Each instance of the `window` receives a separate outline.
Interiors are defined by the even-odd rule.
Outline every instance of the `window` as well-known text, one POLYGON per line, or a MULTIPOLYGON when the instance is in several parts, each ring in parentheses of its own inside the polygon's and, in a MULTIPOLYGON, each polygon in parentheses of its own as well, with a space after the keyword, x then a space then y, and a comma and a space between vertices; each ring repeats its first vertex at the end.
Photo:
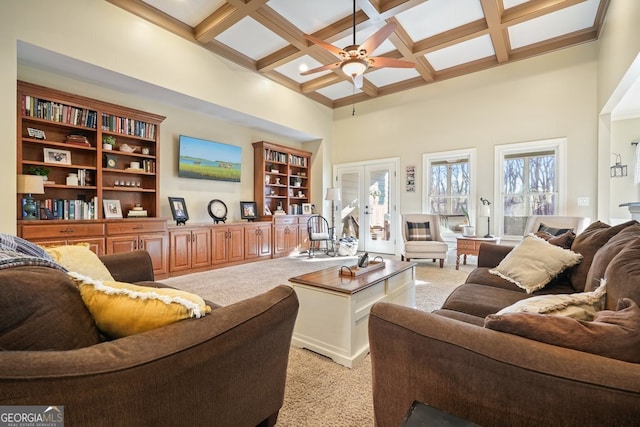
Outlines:
POLYGON ((474 217, 473 178, 475 149, 470 150, 460 150, 438 153, 425 154, 423 158, 424 196, 423 212, 440 214, 442 219, 441 225, 443 233, 452 232, 461 232, 460 228, 468 212, 470 219, 474 217))
POLYGON ((559 215, 564 207, 565 186, 563 172, 566 168, 559 166, 564 162, 566 146, 566 138, 500 146, 496 147, 496 173, 501 175, 496 180, 499 184, 498 189, 500 193, 496 198, 497 206, 503 208, 495 215, 500 216, 501 234, 505 236, 522 236, 529 216, 534 215, 559 215))
POLYGON ((464 212, 468 212, 470 179, 469 176, 469 163, 468 159, 461 159, 463 160, 443 161, 432 162, 430 170, 431 177, 429 195, 429 212, 436 213, 447 215, 464 215, 464 212))

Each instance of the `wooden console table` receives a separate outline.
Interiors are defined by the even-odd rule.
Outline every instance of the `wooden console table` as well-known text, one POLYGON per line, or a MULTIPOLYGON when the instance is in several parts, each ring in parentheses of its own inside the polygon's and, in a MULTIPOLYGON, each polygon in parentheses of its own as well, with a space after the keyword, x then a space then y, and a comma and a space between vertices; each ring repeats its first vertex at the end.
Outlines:
POLYGON ((460 237, 456 237, 457 241, 456 266, 456 270, 460 269, 459 268, 460 262, 460 257, 464 256, 463 262, 466 266, 467 255, 477 256, 478 254, 480 245, 484 243, 493 244, 499 243, 500 239, 495 237, 478 237, 462 236, 460 237))
POLYGON ((371 307, 376 302, 385 301, 415 308, 415 263, 385 260, 385 267, 355 277, 341 276, 337 266, 295 277, 289 279, 298 297, 300 306, 293 334, 292 345, 305 348, 329 357, 336 362, 350 368, 360 362, 369 353, 368 330, 368 320, 371 307))

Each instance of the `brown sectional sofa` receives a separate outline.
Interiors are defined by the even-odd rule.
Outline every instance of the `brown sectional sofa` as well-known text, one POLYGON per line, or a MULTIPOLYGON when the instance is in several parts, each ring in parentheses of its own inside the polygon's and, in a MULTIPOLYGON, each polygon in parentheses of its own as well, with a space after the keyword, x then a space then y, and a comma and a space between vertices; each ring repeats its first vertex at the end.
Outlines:
MULTIPOLYGON (((74 426, 171 426, 204 425, 235 426, 274 425, 283 400, 290 343, 298 306, 296 295, 290 287, 280 286, 258 296, 224 307, 209 303, 215 309, 203 318, 183 320, 151 331, 109 341, 100 338, 75 286, 64 272, 43 266, 22 266, 0 270, 0 405, 64 405, 65 425, 74 426), (21 346, 26 350, 16 351, 15 346, 21 346)), ((116 280, 162 287, 154 279, 149 254, 141 251, 126 254, 110 255, 101 258, 116 280)))
MULTIPOLYGON (((372 362, 375 419, 377 427, 398 426, 413 401, 420 401, 483 426, 564 426, 637 425, 640 414, 640 312, 637 308, 614 312, 612 316, 632 314, 633 318, 626 318, 623 327, 597 322, 582 323, 573 319, 538 314, 494 315, 501 309, 526 298, 546 294, 568 294, 593 291, 604 277, 607 281, 606 310, 615 311, 620 299, 627 298, 640 305, 640 223, 632 221, 612 227, 600 222, 593 223, 573 240, 570 249, 583 255, 582 262, 561 274, 541 290, 528 294, 511 282, 489 273, 514 248, 500 245, 481 245, 478 266, 448 298, 440 309, 430 313, 387 303, 378 303, 370 310, 369 331, 372 362), (506 320, 527 320, 517 333, 499 332, 494 325, 506 320), (612 336, 602 335, 603 330, 616 332, 612 336), (606 357, 611 352, 617 357, 606 357)), ((599 311, 596 315, 604 319, 609 311, 599 311)), ((511 322, 511 329, 504 327, 500 330, 518 330, 511 322)), ((630 300, 623 300, 621 310, 630 300)))

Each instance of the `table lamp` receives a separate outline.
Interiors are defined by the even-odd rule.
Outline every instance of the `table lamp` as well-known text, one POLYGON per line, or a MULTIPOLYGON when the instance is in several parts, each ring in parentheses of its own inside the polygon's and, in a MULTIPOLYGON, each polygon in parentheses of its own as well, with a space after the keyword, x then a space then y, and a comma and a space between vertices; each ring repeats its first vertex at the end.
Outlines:
POLYGON ((331 201, 332 217, 332 227, 335 227, 335 202, 341 200, 341 195, 340 188, 327 188, 326 197, 325 195, 325 200, 330 201, 331 201))
POLYGON ((490 233, 490 214, 491 216, 490 206, 491 202, 488 201, 488 200, 481 197, 480 199, 482 203, 481 207, 480 208, 480 216, 483 217, 487 217, 487 234, 483 237, 488 238, 493 238, 493 237, 490 233))
POLYGON ((37 218, 36 213, 37 208, 34 200, 31 194, 44 194, 44 186, 42 176, 34 175, 17 175, 17 193, 22 194, 27 194, 23 208, 24 213, 26 214, 22 219, 31 220, 39 219, 37 218))

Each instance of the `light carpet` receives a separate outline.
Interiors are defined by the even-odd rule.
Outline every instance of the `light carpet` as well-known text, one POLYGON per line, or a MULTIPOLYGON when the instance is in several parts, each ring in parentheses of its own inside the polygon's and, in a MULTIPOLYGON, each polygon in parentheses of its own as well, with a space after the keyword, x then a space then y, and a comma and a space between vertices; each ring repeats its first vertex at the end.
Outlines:
MULTIPOLYGON (((369 355, 355 369, 349 369, 311 351, 292 347, 290 352, 284 403, 278 418, 277 427, 324 426, 342 426, 355 427, 374 426, 371 381, 371 363, 369 355)), ((221 305, 227 305, 262 293, 278 285, 288 283, 288 278, 333 266, 352 265, 357 257, 344 257, 336 258, 319 256, 310 260, 305 254, 278 259, 262 261, 166 279, 161 281, 171 286, 197 294, 206 299, 221 305)), ((461 270, 455 270, 453 262, 440 269, 436 262, 419 262, 416 271, 416 303, 418 310, 431 311, 439 308, 446 298, 458 285, 462 284, 473 266, 461 266, 461 270)), ((386 255, 386 259, 398 259, 386 255)))

